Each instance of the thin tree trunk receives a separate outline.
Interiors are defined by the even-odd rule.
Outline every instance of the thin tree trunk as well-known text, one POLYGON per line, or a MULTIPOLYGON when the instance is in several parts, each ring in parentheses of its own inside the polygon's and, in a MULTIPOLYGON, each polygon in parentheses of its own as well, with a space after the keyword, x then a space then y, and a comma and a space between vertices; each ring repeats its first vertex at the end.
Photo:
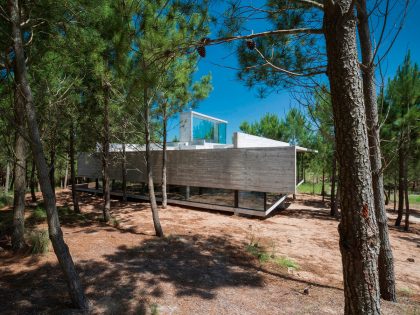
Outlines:
POLYGON ((326 201, 325 200, 325 169, 323 166, 322 173, 322 192, 321 190, 322 194, 322 202, 326 201))
POLYGON ((397 187, 397 176, 396 171, 394 175, 394 179, 393 196, 394 197, 393 204, 393 210, 395 213, 396 209, 396 205, 397 199, 396 193, 397 187))
POLYGON ((67 246, 64 241, 62 232, 60 226, 56 205, 55 195, 49 181, 48 168, 41 141, 39 131, 32 94, 27 77, 27 73, 24 54, 22 37, 19 5, 17 0, 9 0, 10 17, 12 28, 12 34, 15 57, 16 67, 15 78, 18 90, 22 95, 25 102, 24 106, 27 121, 31 147, 38 171, 38 174, 47 214, 47 218, 50 238, 56 255, 67 282, 71 299, 75 307, 82 309, 88 309, 88 301, 86 298, 77 273, 75 269, 73 261, 67 246))
POLYGON ((65 174, 63 186, 64 189, 67 188, 68 184, 68 175, 69 161, 70 160, 66 159, 65 170, 65 174))
POLYGON ((164 210, 167 206, 167 121, 166 104, 164 104, 163 111, 163 138, 162 159, 162 181, 161 185, 162 195, 162 207, 164 210))
POLYGON ((150 145, 151 141, 150 130, 150 112, 148 103, 147 88, 146 86, 144 89, 144 113, 145 125, 146 159, 146 164, 148 184, 149 196, 152 213, 153 220, 156 236, 160 237, 164 236, 162 228, 160 222, 157 204, 154 189, 153 175, 152 173, 151 158, 150 145))
POLYGON ((385 196, 385 205, 389 205, 391 190, 391 186, 389 185, 388 184, 386 190, 384 190, 385 196))
POLYGON ((70 169, 70 174, 71 178, 70 178, 72 190, 72 198, 74 210, 74 212, 79 213, 80 213, 80 209, 79 205, 78 196, 76 188, 76 180, 75 159, 75 132, 74 123, 75 122, 71 121, 70 128, 69 147, 70 169))
POLYGON ((22 96, 16 87, 14 101, 14 111, 16 131, 15 134, 15 145, 14 150, 15 156, 14 179, 14 198, 13 219, 12 248, 16 251, 26 247, 24 236, 25 229, 24 224, 25 199, 26 185, 26 158, 27 144, 24 138, 25 127, 24 106, 22 96))
POLYGON ((5 181, 4 192, 5 196, 7 196, 9 191, 10 183, 10 164, 8 161, 6 164, 6 177, 5 181))
POLYGON ((37 200, 35 192, 35 184, 36 186, 35 177, 35 170, 36 168, 35 161, 36 160, 32 159, 31 173, 30 178, 30 186, 31 196, 31 200, 33 203, 37 202, 37 200))
POLYGON ((377 262, 379 250, 379 241, 374 206, 369 150, 362 82, 359 73, 359 65, 357 53, 356 28, 357 23, 352 0, 337 0, 333 1, 324 1, 324 24, 328 63, 327 73, 329 78, 334 121, 337 156, 339 168, 339 182, 341 213, 341 221, 339 225, 340 241, 343 268, 345 305, 344 314, 380 314, 380 295, 377 262))
POLYGON ((340 188, 339 182, 340 181, 336 180, 336 187, 337 185, 336 192, 336 196, 334 206, 334 210, 335 216, 338 216, 339 213, 338 212, 339 207, 340 203, 340 190, 339 186, 340 188))
POLYGON ((403 217, 404 207, 404 179, 405 159, 403 145, 400 141, 399 150, 399 177, 398 179, 399 181, 398 209, 398 213, 397 218, 395 224, 395 226, 400 226, 403 217))
POLYGON ((312 191, 312 195, 315 195, 315 175, 313 172, 313 176, 312 191))
POLYGON ((330 212, 330 216, 334 217, 335 216, 337 215, 336 208, 336 197, 335 193, 336 179, 336 159, 335 150, 334 150, 332 162, 332 167, 331 186, 331 199, 330 212))
POLYGON ((408 163, 406 159, 405 163, 404 176, 404 180, 405 204, 406 208, 405 215, 405 223, 404 230, 407 231, 409 230, 409 222, 410 208, 409 203, 408 184, 408 163))
POLYGON ((127 200, 127 178, 126 180, 127 174, 127 170, 126 151, 126 146, 124 142, 122 145, 123 160, 122 161, 122 195, 123 193, 122 199, 125 203, 127 200))
POLYGON ((103 197, 104 201, 103 210, 103 217, 105 222, 108 222, 110 219, 110 185, 109 170, 110 156, 109 151, 110 147, 109 114, 109 95, 110 85, 107 81, 104 85, 104 113, 103 128, 104 128, 102 152, 103 172, 103 197))
POLYGON ((388 219, 385 207, 383 178, 381 157, 377 102, 375 79, 375 68, 373 62, 373 52, 371 40, 366 0, 358 0, 358 15, 359 21, 358 26, 358 30, 361 46, 362 61, 364 66, 362 74, 363 80, 363 88, 369 146, 370 158, 372 174, 372 183, 375 211, 376 218, 379 230, 380 249, 379 253, 378 262, 380 293, 382 298, 386 300, 396 302, 396 293, 393 255, 389 239, 388 223, 388 219))

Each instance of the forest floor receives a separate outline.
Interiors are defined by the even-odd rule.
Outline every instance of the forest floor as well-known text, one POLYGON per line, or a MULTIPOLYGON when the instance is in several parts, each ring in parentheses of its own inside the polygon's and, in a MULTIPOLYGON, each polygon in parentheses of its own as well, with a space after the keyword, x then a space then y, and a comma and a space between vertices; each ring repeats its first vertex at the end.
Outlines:
MULTIPOLYGON (((159 212, 166 237, 162 239, 155 238, 150 209, 147 203, 112 201, 112 214, 115 219, 109 225, 101 222, 101 198, 81 194, 82 215, 75 216, 67 211, 71 198, 68 189, 57 193, 58 204, 61 208, 63 233, 77 267, 87 294, 93 305, 93 314, 336 314, 342 314, 344 305, 341 260, 338 244, 338 220, 329 216, 328 204, 321 201, 320 197, 301 194, 282 211, 277 211, 266 220, 172 206, 159 212)), ((71 314, 66 285, 52 249, 45 254, 32 255, 28 254, 13 255, 9 249, 9 239, 2 238, 0 247, 0 314, 71 314)), ((410 233, 391 227, 391 241, 394 253, 399 303, 382 302, 383 314, 420 314, 420 223, 413 221, 410 233)), ((27 227, 41 229, 46 228, 45 220, 34 216, 34 207, 27 206, 27 227)), ((12 212, 8 207, 0 211, 0 221, 12 212)), ((414 209, 415 216, 419 216, 420 211, 414 209)))

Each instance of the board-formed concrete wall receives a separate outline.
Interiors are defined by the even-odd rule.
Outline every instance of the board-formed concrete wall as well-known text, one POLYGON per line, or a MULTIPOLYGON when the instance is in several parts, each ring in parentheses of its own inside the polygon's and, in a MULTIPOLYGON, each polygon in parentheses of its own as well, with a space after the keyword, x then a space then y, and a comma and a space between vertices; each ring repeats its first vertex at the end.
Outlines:
MULTIPOLYGON (((174 185, 205 187, 264 192, 287 193, 295 193, 296 183, 295 185, 296 154, 295 147, 262 148, 239 148, 192 150, 177 150, 167 151, 167 183, 174 185)), ((131 182, 145 182, 146 172, 144 152, 127 152, 127 180, 131 182)), ((90 178, 102 178, 100 158, 99 154, 84 154, 79 155, 78 162, 78 175, 90 178)), ((110 179, 122 180, 121 156, 117 153, 111 153, 112 159, 110 170, 110 179)), ((162 151, 152 151, 153 176, 156 184, 161 182, 162 151)))

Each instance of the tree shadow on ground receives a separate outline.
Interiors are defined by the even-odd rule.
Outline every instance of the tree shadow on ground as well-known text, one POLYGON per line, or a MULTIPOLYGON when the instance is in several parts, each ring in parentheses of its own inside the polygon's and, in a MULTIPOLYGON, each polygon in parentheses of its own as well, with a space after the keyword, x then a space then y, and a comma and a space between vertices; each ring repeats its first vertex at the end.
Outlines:
POLYGON ((332 221, 339 221, 339 218, 330 216, 330 210, 328 209, 322 208, 319 208, 315 209, 286 209, 280 212, 279 215, 284 215, 299 219, 318 219, 332 221))
MULTIPOLYGON (((169 286, 174 297, 197 296, 202 299, 212 299, 216 297, 218 289, 224 287, 264 287, 263 276, 255 270, 255 258, 247 254, 241 244, 234 244, 224 237, 212 236, 204 239, 197 235, 183 235, 158 239, 154 238, 144 241, 133 247, 121 246, 113 253, 96 260, 80 261, 77 264, 83 284, 89 297, 97 308, 104 310, 103 313, 123 314, 140 312, 151 299, 165 296, 169 286)), ((70 308, 66 284, 63 280, 61 271, 57 265, 45 264, 31 271, 13 272, 4 266, 0 280, 1 314, 32 314, 43 311, 54 311, 70 308)))

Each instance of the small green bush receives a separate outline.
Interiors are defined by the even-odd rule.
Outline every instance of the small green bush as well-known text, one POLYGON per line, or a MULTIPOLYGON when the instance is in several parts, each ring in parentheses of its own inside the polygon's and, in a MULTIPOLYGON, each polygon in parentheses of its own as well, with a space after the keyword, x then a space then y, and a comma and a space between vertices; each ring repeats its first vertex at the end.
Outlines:
POLYGON ((246 247, 246 251, 258 259, 261 264, 270 260, 270 255, 261 247, 260 247, 258 243, 253 243, 255 244, 248 244, 246 247))
POLYGON ((408 287, 403 287, 399 289, 399 292, 401 296, 409 297, 414 294, 413 293, 412 289, 408 287))
POLYGON ((47 215, 45 207, 41 204, 38 204, 36 208, 34 209, 32 214, 31 217, 34 221, 38 222, 43 221, 47 218, 47 215))
POLYGON ((295 269, 295 270, 299 269, 299 265, 296 262, 289 258, 285 257, 276 257, 275 256, 274 261, 277 265, 281 267, 295 269))
POLYGON ((14 204, 13 203, 13 197, 5 195, 1 195, 3 196, 0 196, 0 208, 6 207, 6 206, 14 204))
POLYGON ((111 217, 110 222, 111 225, 117 228, 121 225, 120 224, 119 220, 113 217, 111 217))
POLYGON ((261 264, 264 263, 272 261, 276 264, 281 267, 295 269, 295 270, 299 269, 299 265, 296 262, 289 258, 285 257, 277 257, 274 253, 274 247, 271 255, 261 246, 257 243, 252 243, 254 244, 250 244, 246 245, 246 251, 250 254, 258 259, 261 264))
POLYGON ((151 315, 159 315, 159 309, 157 304, 152 304, 150 307, 151 315))
POLYGON ((34 254, 43 254, 48 252, 49 248, 49 242, 50 242, 49 238, 49 234, 47 230, 33 230, 29 235, 29 242, 28 242, 31 246, 32 248, 31 253, 34 254))

